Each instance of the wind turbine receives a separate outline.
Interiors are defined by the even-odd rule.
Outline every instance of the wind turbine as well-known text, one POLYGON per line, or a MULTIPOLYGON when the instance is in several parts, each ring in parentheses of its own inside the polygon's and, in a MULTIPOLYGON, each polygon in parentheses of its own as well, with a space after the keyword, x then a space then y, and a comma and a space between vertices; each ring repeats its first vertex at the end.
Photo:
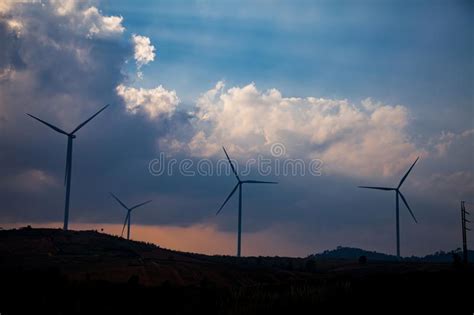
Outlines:
POLYGON ((121 235, 122 238, 123 234, 125 227, 128 221, 127 236, 127 240, 131 239, 130 238, 130 234, 131 216, 131 211, 146 204, 151 202, 153 200, 149 200, 145 202, 139 204, 129 208, 117 197, 114 194, 110 193, 113 198, 123 207, 127 210, 127 215, 126 215, 121 235))
POLYGON ((65 209, 64 214, 64 230, 68 230, 69 206, 71 182, 72 158, 73 140, 76 136, 75 133, 109 106, 108 104, 105 106, 92 116, 88 119, 76 127, 72 132, 68 133, 61 129, 38 118, 34 116, 27 113, 27 115, 40 122, 46 125, 59 133, 66 135, 68 138, 67 149, 66 164, 64 185, 66 185, 65 209))
POLYGON ((418 160, 420 158, 418 157, 402 178, 396 188, 388 187, 361 186, 358 188, 363 188, 380 190, 389 191, 395 191, 396 199, 396 231, 397 253, 397 258, 400 259, 400 246, 399 223, 399 195, 416 223, 418 223, 402 192, 401 194, 400 188, 411 171, 418 160))
POLYGON ((220 212, 228 201, 236 191, 239 188, 239 196, 238 229, 237 252, 237 257, 241 257, 241 240, 242 206, 242 188, 243 184, 277 184, 277 182, 262 181, 252 180, 241 180, 238 175, 224 147, 223 148, 224 152, 230 165, 233 172, 237 180, 237 184, 236 185, 226 199, 217 212, 216 215, 220 213, 220 212))

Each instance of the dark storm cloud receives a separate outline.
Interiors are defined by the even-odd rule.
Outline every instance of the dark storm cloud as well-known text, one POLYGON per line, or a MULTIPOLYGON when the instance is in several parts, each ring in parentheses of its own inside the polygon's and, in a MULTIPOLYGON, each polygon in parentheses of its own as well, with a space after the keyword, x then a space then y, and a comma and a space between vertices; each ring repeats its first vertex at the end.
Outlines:
MULTIPOLYGON (((0 60, 0 103, 1 127, 0 140, 1 147, 0 162, 2 173, 0 184, 3 204, 1 214, 4 220, 24 221, 37 220, 56 220, 61 218, 63 203, 63 182, 65 160, 66 138, 25 115, 30 113, 64 129, 69 132, 104 104, 113 104, 107 110, 78 132, 74 147, 73 168, 72 220, 82 217, 76 209, 100 206, 113 207, 108 199, 101 205, 102 197, 111 189, 122 190, 128 197, 143 189, 139 179, 144 173, 136 170, 146 170, 148 160, 155 155, 155 139, 169 130, 175 122, 181 119, 179 114, 171 120, 164 119, 152 121, 141 115, 131 115, 125 111, 122 99, 116 95, 115 87, 128 79, 124 68, 125 62, 133 57, 133 46, 121 33, 92 36, 75 28, 68 19, 80 18, 88 6, 80 7, 64 15, 56 14, 54 5, 25 4, 0 17, 0 41, 2 45, 0 60), (22 27, 18 30, 11 28, 8 22, 13 20, 21 22, 22 27), (32 185, 38 188, 29 189, 32 185)), ((94 212, 90 217, 111 218, 94 212)), ((90 213, 84 211, 86 220, 90 213)))

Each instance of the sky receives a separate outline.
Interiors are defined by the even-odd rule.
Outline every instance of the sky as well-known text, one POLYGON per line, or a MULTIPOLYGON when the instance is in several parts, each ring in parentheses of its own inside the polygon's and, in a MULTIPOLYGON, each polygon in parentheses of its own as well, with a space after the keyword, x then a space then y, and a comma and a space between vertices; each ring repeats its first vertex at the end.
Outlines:
POLYGON ((400 204, 401 255, 424 255, 439 250, 452 250, 461 246, 460 200, 474 201, 474 25, 472 1, 116 1, 1 1, 0 6, 0 176, 0 226, 7 228, 27 225, 60 228, 64 210, 66 137, 24 115, 30 113, 69 132, 106 104, 112 105, 78 132, 74 143, 70 223, 76 229, 103 229, 107 233, 120 234, 126 212, 108 193, 113 191, 128 207, 152 198, 153 202, 132 212, 132 239, 151 241, 167 248, 213 254, 231 254, 235 252, 237 221, 237 194, 232 197, 218 216, 214 215, 237 182, 225 160, 224 145, 243 179, 278 181, 277 185, 245 185, 243 191, 243 255, 304 256, 341 245, 395 253, 395 193, 359 189, 359 185, 395 187, 417 157, 421 157, 401 188, 419 224, 415 223, 405 205, 400 204))

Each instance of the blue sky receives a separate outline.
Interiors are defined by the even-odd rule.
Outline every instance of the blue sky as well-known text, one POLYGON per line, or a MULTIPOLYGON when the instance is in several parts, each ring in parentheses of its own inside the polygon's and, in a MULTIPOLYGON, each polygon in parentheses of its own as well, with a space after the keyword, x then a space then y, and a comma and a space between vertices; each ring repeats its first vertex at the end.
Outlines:
POLYGON ((124 24, 135 32, 149 36, 156 45, 158 52, 157 61, 144 70, 146 79, 141 84, 152 87, 158 83, 177 90, 184 101, 191 103, 205 90, 223 78, 231 86, 254 82, 263 89, 276 87, 288 96, 316 96, 332 98, 358 100, 370 97, 391 104, 409 104, 421 124, 429 125, 425 120, 431 120, 438 127, 460 130, 472 125, 472 119, 463 113, 472 109, 472 87, 474 67, 472 4, 468 1, 415 1, 408 3, 396 1, 311 1, 284 2, 280 1, 225 1, 221 2, 203 1, 115 1, 103 3, 104 10, 115 15, 127 15, 124 24), (432 115, 425 115, 426 111, 433 111, 432 115))
POLYGON ((303 255, 344 244, 392 253, 394 248, 394 196, 387 194, 357 189, 358 185, 395 185, 416 157, 422 157, 402 189, 421 224, 414 224, 405 208, 401 209, 402 255, 423 255, 440 249, 450 250, 459 246, 459 200, 474 200, 474 143, 473 98, 474 76, 474 6, 472 1, 91 1, 44 1, 40 3, 6 1, 0 7, 0 88, 0 197, 4 201, 0 217, 5 226, 33 225, 60 226, 62 217, 65 139, 25 116, 26 111, 69 130, 107 103, 113 105, 81 131, 74 148, 70 223, 78 228, 106 228, 106 232, 117 233, 123 221, 122 213, 108 194, 112 190, 130 204, 153 198, 154 202, 133 216, 138 238, 177 249, 214 253, 234 253, 237 202, 233 198, 221 216, 213 215, 235 183, 231 176, 185 176, 177 171, 169 176, 152 176, 148 165, 162 153, 172 160, 216 163, 224 157, 221 146, 225 145, 241 167, 259 156, 285 159, 322 160, 322 176, 283 176, 273 172, 265 178, 256 166, 250 170, 252 179, 279 180, 279 186, 244 189, 244 254, 303 255), (285 154, 277 157, 271 153, 274 145, 284 145, 285 154))

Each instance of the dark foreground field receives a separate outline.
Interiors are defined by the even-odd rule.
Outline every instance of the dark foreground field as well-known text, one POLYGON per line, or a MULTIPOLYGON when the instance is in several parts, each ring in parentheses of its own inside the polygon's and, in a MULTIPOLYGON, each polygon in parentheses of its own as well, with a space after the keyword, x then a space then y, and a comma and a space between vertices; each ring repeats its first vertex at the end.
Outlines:
POLYGON ((303 258, 261 257, 237 258, 222 256, 208 256, 171 251, 149 244, 130 241, 92 231, 70 231, 25 228, 25 229, 0 231, 0 277, 1 281, 0 310, 1 314, 158 314, 316 314, 354 313, 359 312, 384 314, 389 313, 407 314, 411 313, 474 314, 474 270, 461 265, 405 262, 368 262, 364 264, 354 261, 320 261, 303 258))

